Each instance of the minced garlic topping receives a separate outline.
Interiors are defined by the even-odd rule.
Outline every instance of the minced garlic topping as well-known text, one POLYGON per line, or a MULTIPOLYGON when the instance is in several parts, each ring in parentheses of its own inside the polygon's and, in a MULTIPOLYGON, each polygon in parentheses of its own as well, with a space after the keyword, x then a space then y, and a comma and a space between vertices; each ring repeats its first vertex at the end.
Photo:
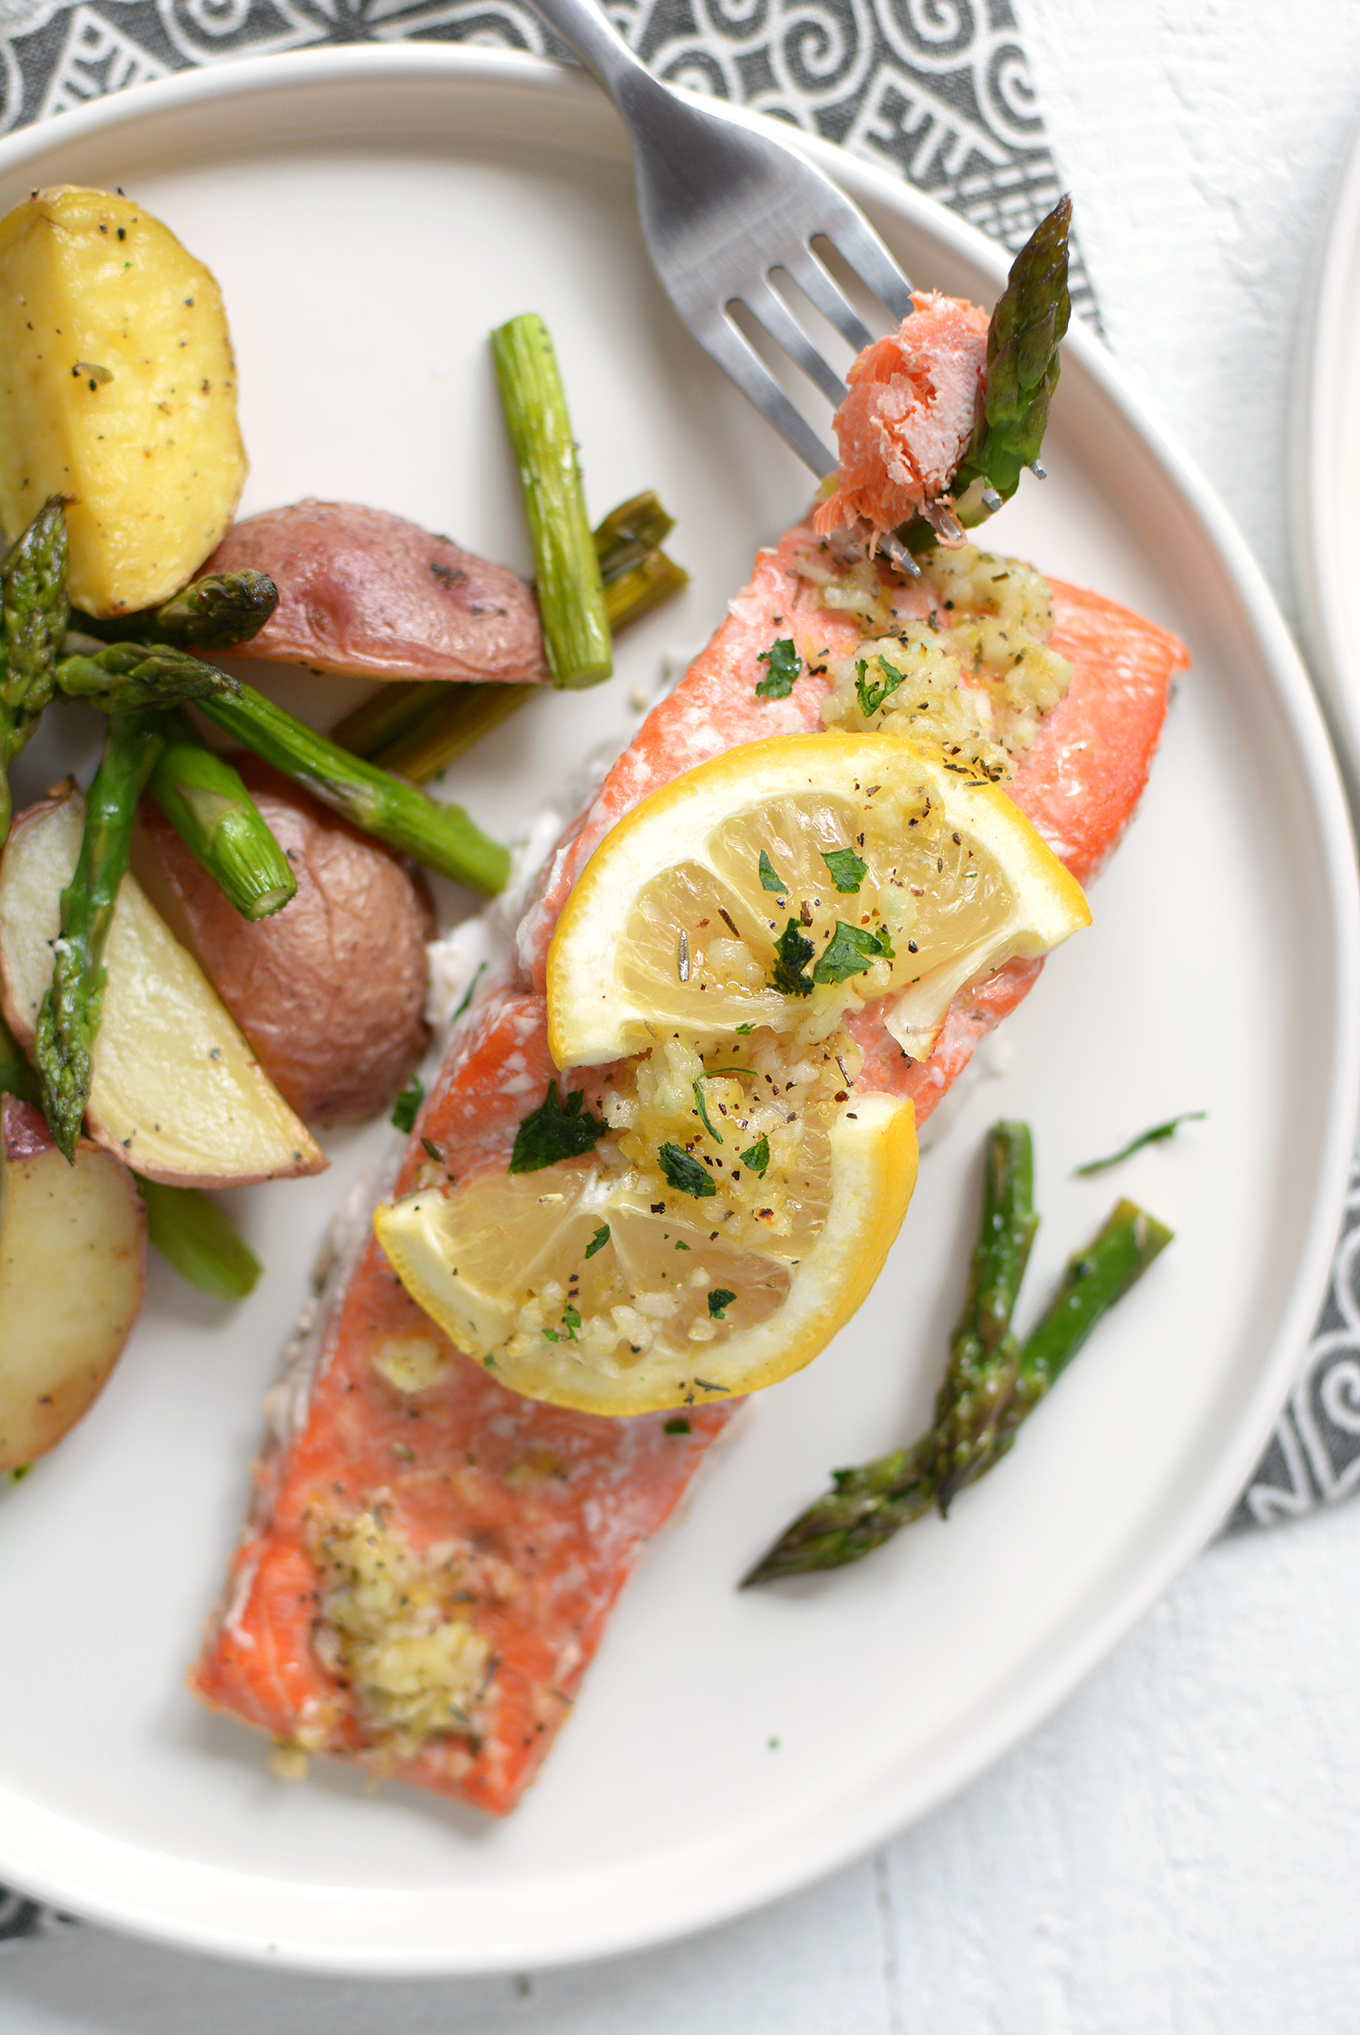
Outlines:
POLYGON ((796 562, 800 575, 818 588, 819 606, 859 617, 864 637, 854 656, 827 660, 831 687, 822 707, 823 724, 856 732, 887 731, 939 750, 946 758, 996 783, 1014 775, 1015 760, 1032 745, 1042 719, 1067 692, 1072 667, 1049 647, 1054 621, 1050 589, 1030 564, 986 553, 971 544, 955 550, 940 546, 923 555, 921 589, 905 588, 875 561, 859 560, 839 568, 827 546, 810 550, 796 562), (928 615, 919 614, 921 591, 932 601, 928 615))
POLYGON ((478 1736, 478 1710, 487 1677, 491 1648, 459 1608, 466 1598, 456 1565, 417 1555, 373 1508, 345 1523, 333 1523, 317 1533, 312 1550, 321 1578, 320 1619, 313 1644, 327 1669, 350 1687, 362 1715, 397 1757, 410 1757, 424 1740, 437 1735, 478 1736))

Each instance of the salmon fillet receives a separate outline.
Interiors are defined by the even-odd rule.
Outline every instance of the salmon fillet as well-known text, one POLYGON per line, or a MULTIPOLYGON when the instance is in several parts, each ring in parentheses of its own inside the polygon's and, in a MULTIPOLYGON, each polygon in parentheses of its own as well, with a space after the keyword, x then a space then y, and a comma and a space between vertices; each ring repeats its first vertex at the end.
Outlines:
MULTIPOLYGON (((257 1465, 255 1503, 191 1683, 201 1698, 292 1746, 323 1750, 502 1815, 514 1807, 566 1717, 614 1602, 647 1539, 670 1515, 732 1407, 611 1419, 565 1411, 514 1395, 450 1346, 407 1295, 370 1231, 334 1280, 273 1437, 257 1465), (362 1709, 352 1690, 353 1649, 371 1644, 358 1628, 338 1645, 319 1622, 335 1581, 337 1544, 351 1566, 392 1570, 394 1545, 410 1551, 398 1590, 421 1597, 467 1670, 466 1726, 409 1744, 362 1709), (390 1380, 400 1364, 417 1366, 401 1391, 390 1380), (427 1389, 408 1389, 422 1362, 431 1366, 427 1389)), ((753 739, 819 728, 827 656, 850 655, 861 633, 850 615, 827 613, 794 563, 814 538, 804 523, 761 559, 729 617, 672 695, 658 705, 547 865, 518 931, 518 952, 461 1023, 394 1182, 399 1195, 416 1186, 429 1139, 459 1180, 506 1166, 518 1125, 558 1074, 547 1051, 544 969, 554 924, 575 879, 604 833, 651 790, 709 757, 753 739), (794 640, 806 667, 786 700, 757 698, 761 654, 778 636, 794 640)), ((1162 726, 1171 679, 1189 660, 1174 636, 1096 596, 1054 583, 1054 648, 1072 664, 1071 686, 1024 757, 1009 793, 1079 881, 1087 879, 1117 842, 1135 809, 1162 726)), ((959 994, 928 1061, 912 1064, 867 1005, 853 1022, 864 1060, 859 1086, 912 1096, 922 1120, 966 1065, 977 1043, 1031 988, 1041 964, 1024 961, 959 994)), ((902 587, 898 612, 926 612, 926 592, 902 587)), ((402 1660, 378 1661, 399 1708, 402 1660)))

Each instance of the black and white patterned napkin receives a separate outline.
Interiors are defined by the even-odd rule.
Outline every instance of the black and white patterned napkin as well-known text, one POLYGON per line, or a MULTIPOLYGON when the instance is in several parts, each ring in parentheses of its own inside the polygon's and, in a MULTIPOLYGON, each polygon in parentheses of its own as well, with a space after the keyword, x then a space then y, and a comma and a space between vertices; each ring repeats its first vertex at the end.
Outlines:
MULTIPOLYGON (((1059 181, 1009 0, 610 0, 609 11, 634 48, 659 75, 790 121, 898 173, 1013 250, 1018 249, 1059 196, 1059 181)), ((190 66, 340 42, 455 41, 566 56, 524 0, 0 0, 0 134, 190 66)), ((1329 1293, 1303 1369, 1268 1451, 1229 1521, 1230 1530, 1275 1524, 1346 1496, 1360 1481, 1360 1159, 1358 1154, 1329 1293)), ((45 1932, 67 1920, 0 1888, 0 1944, 45 1932)), ((1075 308, 1098 328, 1098 311, 1078 253, 1071 278, 1075 308)))

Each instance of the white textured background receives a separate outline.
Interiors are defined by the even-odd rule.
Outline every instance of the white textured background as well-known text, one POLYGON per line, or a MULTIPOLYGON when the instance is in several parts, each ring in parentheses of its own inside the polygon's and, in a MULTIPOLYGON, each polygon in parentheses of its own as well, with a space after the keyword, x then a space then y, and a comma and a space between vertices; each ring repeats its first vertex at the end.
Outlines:
MULTIPOLYGON (((599 1967, 506 1980, 393 1984, 312 1980, 211 1964, 85 1930, 15 1951, 0 1968, 0 2035, 507 2035, 1176 2035, 1357 2035, 1360 2019, 1360 1500, 1327 1517, 1210 1549, 1067 1707, 974 1788, 872 1859, 773 1909, 683 1945, 599 1967)), ((1284 489, 1293 359, 1332 188, 1360 113, 1360 4, 1341 0, 1016 0, 1058 160, 1076 199, 1085 253, 1115 351, 1233 507, 1292 620, 1284 489)))

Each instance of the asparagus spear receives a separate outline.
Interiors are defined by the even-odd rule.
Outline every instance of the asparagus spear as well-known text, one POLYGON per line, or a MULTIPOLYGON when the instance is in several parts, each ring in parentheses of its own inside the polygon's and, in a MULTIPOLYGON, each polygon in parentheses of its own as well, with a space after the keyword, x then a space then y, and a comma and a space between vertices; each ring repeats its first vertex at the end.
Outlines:
POLYGON ((241 684, 232 697, 221 694, 199 701, 203 714, 358 827, 453 880, 491 895, 501 890, 509 871, 508 851, 482 834, 460 807, 438 804, 397 778, 353 756, 293 718, 248 685, 241 684))
POLYGON ((203 575, 158 608, 108 619, 79 615, 75 624, 82 632, 105 642, 166 643, 189 649, 224 649, 239 646, 254 637, 274 613, 279 601, 278 588, 269 576, 246 568, 228 574, 203 575))
MULTIPOLYGON (((1062 1374, 1102 1316, 1127 1292, 1171 1239, 1172 1232, 1130 1202, 1121 1200, 1091 1244, 1071 1259, 1057 1295, 1018 1355, 1015 1387, 1000 1415, 987 1453, 975 1457, 969 1480, 985 1474, 1012 1446, 1019 1426, 1062 1374)), ((835 1472, 832 1490, 797 1518, 743 1581, 745 1585, 838 1567, 861 1558, 932 1507, 937 1498, 936 1467, 940 1459, 940 1432, 933 1428, 912 1447, 881 1458, 861 1469, 835 1472)))
POLYGON ((40 1108, 43 1095, 37 1078, 4 1019, 0 1015, 0 1095, 9 1094, 40 1108))
POLYGON ((86 798, 84 833, 74 874, 61 899, 60 936, 55 944, 52 982, 39 1009, 34 1053, 42 1088, 42 1104, 50 1131, 69 1162, 73 1159, 89 1094, 92 1046, 98 1031, 106 977, 101 960, 120 884, 127 867, 136 806, 162 740, 145 716, 112 718, 99 767, 86 798))
POLYGON ((0 619, 3 623, 3 661, 0 665, 0 846, 7 838, 12 811, 6 767, 27 743, 53 691, 56 678, 56 650, 67 625, 67 535, 62 497, 51 496, 0 564, 0 619))
POLYGON ((932 1509, 935 1502, 934 1466, 937 1452, 936 1434, 932 1429, 912 1445, 876 1459, 861 1467, 833 1472, 833 1489, 800 1514, 742 1580, 743 1587, 844 1566, 863 1558, 902 1528, 932 1509))
POLYGON ((550 673, 557 688, 584 688, 605 680, 612 671, 610 632, 606 617, 599 558, 587 516, 576 451, 552 341, 541 318, 527 313, 496 329, 491 336, 494 365, 519 474, 536 563, 536 588, 550 673))
POLYGON ((689 574, 663 551, 655 550, 645 555, 638 563, 607 583, 605 589, 605 606, 611 629, 616 633, 677 594, 689 583, 689 574))
POLYGON ((638 565, 651 553, 659 549, 674 526, 674 520, 665 509, 654 491, 646 491, 617 506, 594 528, 593 539, 600 560, 601 576, 605 587, 638 565))
POLYGON ((973 1254, 964 1312, 953 1337, 946 1375, 937 1399, 934 1424, 938 1440, 935 1499, 944 1515, 954 1495, 988 1460, 1000 1415, 1015 1385, 1020 1351, 1009 1324, 1039 1221, 1033 1209, 1033 1156, 1030 1130, 1024 1122, 1000 1122, 993 1126, 987 1137, 983 1207, 979 1236, 973 1254))
POLYGON ((454 760, 522 706, 539 687, 532 684, 486 682, 451 686, 449 696, 435 701, 402 734, 381 749, 375 761, 414 783, 423 784, 446 769, 454 760))
POLYGON ((182 1276, 201 1291, 228 1299, 238 1299, 250 1294, 260 1275, 261 1265, 210 1196, 198 1190, 176 1187, 139 1178, 136 1185, 146 1207, 148 1241, 161 1252, 182 1276))
POLYGON ((179 714, 161 721, 165 742, 154 763, 147 787, 152 798, 242 917, 254 923, 279 910, 296 894, 297 885, 287 859, 237 771, 223 757, 208 749, 196 736, 186 716, 179 714))
POLYGON ((1033 1209, 1033 1151, 1028 1125, 1003 1121, 993 1125, 986 1142, 983 1203, 963 1311, 952 1338, 948 1368, 936 1400, 935 1423, 912 1447, 897 1450, 861 1468, 833 1472, 833 1490, 799 1517, 745 1580, 764 1581, 814 1568, 835 1567, 860 1558, 938 1502, 945 1509, 953 1492, 981 1463, 994 1438, 998 1416, 1014 1385, 1019 1359, 1009 1323, 1038 1221, 1033 1209))
MULTIPOLYGON (((1014 494, 1025 467, 1037 469, 1051 401, 1060 371, 1059 346, 1069 324, 1068 253, 1071 201, 1065 196, 1037 227, 1012 264, 1006 288, 993 310, 987 340, 985 395, 970 444, 951 483, 955 518, 967 529, 982 523, 1014 494)), ((917 516, 898 534, 917 553, 939 541, 930 523, 917 516)))
POLYGON ((184 701, 236 697, 240 682, 216 667, 173 646, 128 642, 100 645, 82 634, 69 631, 64 640, 65 652, 56 665, 56 680, 61 692, 111 715, 134 713, 147 708, 167 708, 184 701))
POLYGON ((1081 1348, 1100 1318, 1132 1287, 1171 1240, 1174 1233, 1130 1200, 1120 1199, 1090 1245, 1070 1258, 1057 1294, 1021 1350, 1015 1389, 1000 1419, 993 1461, 1012 1445, 1016 1429, 1054 1385, 1081 1348))

